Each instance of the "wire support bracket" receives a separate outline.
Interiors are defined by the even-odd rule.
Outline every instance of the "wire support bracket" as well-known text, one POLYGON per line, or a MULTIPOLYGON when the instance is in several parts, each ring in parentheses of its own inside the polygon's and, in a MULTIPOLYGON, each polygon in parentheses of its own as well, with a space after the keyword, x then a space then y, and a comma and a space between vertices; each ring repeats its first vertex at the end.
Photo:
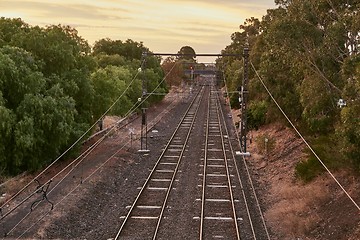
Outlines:
POLYGON ((36 179, 35 180, 38 184, 36 193, 42 194, 42 198, 40 199, 35 200, 31 205, 30 210, 31 213, 34 209, 35 204, 39 203, 44 200, 46 200, 51 206, 51 210, 53 210, 54 206, 54 204, 48 199, 47 192, 52 181, 51 179, 48 183, 44 184, 46 185, 41 185, 40 181, 36 179))

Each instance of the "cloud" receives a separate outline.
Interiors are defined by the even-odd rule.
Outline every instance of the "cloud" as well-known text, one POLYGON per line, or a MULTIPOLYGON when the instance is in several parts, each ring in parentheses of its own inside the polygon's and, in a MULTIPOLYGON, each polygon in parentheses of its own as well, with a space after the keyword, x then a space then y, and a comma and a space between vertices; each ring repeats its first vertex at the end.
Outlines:
POLYGON ((65 20, 70 19, 95 20, 105 20, 109 19, 114 20, 120 20, 128 18, 126 17, 120 17, 129 13, 126 9, 118 8, 109 8, 96 6, 88 4, 85 5, 81 4, 76 4, 76 1, 71 1, 75 3, 67 3, 64 0, 63 3, 56 3, 56 1, 51 2, 33 1, 19 1, 15 0, 11 1, 6 1, 1 0, 1 12, 8 10, 18 12, 24 11, 26 15, 30 15, 36 18, 52 19, 61 19, 65 20), (111 11, 116 12, 120 15, 109 15, 108 12, 111 11))
POLYGON ((190 4, 190 5, 195 3, 210 4, 226 6, 233 8, 234 7, 256 8, 260 7, 264 10, 264 7, 274 7, 274 1, 268 0, 254 0, 250 1, 246 0, 224 0, 220 2, 219 0, 171 0, 174 2, 180 2, 186 4, 190 4))
POLYGON ((168 51, 177 52, 182 46, 189 45, 199 49, 203 52, 219 52, 230 43, 230 35, 234 32, 239 30, 239 25, 252 16, 259 17, 266 13, 266 9, 273 7, 274 3, 270 0, 256 0, 250 1, 236 0, 145 0, 28 0, 0 0, 0 16, 20 17, 28 24, 44 26, 52 24, 58 24, 69 25, 76 28, 81 36, 91 44, 102 38, 120 39, 125 40, 129 38, 142 43, 154 51, 168 51))

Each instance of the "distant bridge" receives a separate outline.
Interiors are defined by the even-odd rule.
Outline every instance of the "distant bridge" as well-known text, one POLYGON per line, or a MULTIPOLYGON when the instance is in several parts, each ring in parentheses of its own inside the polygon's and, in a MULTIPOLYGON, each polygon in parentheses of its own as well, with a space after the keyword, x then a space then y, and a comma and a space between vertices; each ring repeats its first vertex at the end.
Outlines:
POLYGON ((184 73, 186 74, 203 75, 216 75, 218 71, 219 70, 184 70, 184 73))

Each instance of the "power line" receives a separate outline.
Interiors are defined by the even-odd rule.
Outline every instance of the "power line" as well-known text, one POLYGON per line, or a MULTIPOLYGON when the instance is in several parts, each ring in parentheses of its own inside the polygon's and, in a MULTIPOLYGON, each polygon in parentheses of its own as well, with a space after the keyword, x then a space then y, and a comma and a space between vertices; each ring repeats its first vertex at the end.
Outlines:
MULTIPOLYGON (((61 173, 67 168, 72 165, 73 162, 74 162, 81 157, 84 158, 78 163, 76 165, 71 171, 73 171, 76 167, 77 166, 98 146, 99 146, 101 142, 105 140, 106 137, 110 134, 112 130, 116 128, 116 124, 110 128, 110 129, 106 134, 92 145, 83 153, 65 168, 54 176, 53 178, 57 177, 61 173), (82 155, 86 155, 84 156, 82 157, 82 155)), ((125 117, 129 116, 133 113, 135 112, 136 108, 142 104, 146 99, 139 103, 140 102, 138 102, 133 105, 128 111, 125 115, 125 117)), ((165 76, 150 94, 148 94, 147 98, 151 96, 164 81, 166 77, 167 76, 165 76)), ((129 87, 135 79, 136 75, 133 80, 124 91, 122 95, 115 101, 117 102, 124 94, 129 88, 129 87)), ((52 188, 50 192, 54 190, 54 188, 60 184, 60 182, 64 180, 66 176, 70 174, 69 172, 56 186, 52 188)), ((110 109, 116 104, 114 104, 108 109, 110 109)), ((173 69, 173 67, 170 71, 170 73, 173 69)), ((104 115, 107 113, 103 114, 104 115)))
MULTIPOLYGON (((266 235, 269 240, 271 239, 267 227, 263 213, 254 186, 247 163, 245 157, 245 155, 242 155, 241 158, 245 167, 245 168, 249 181, 254 196, 261 220, 265 230, 266 235)), ((242 147, 240 140, 239 133, 235 131, 235 135, 241 152, 245 152, 242 147)), ((229 97, 229 93, 226 81, 225 74, 223 74, 223 79, 228 99, 229 97)), ((234 161, 238 177, 240 181, 241 186, 242 185, 238 168, 236 161, 234 161)), ((236 131, 236 129, 235 123, 233 117, 232 119, 232 123, 236 131)), ((231 105, 231 101, 229 99, 229 103, 230 109, 232 109, 231 105)), ((248 211, 248 215, 251 220, 251 216, 249 212, 248 211)), ((254 236, 256 235, 252 227, 252 229, 254 236)), ((244 199, 246 203, 246 198, 244 195, 244 199)), ((230 147, 232 150, 232 146, 230 143, 230 147)), ((250 223, 252 226, 252 222, 250 219, 250 223)))
MULTIPOLYGON (((67 153, 77 144, 78 144, 85 135, 90 132, 91 128, 92 130, 100 120, 105 116, 125 94, 137 77, 138 73, 140 72, 137 72, 132 80, 128 85, 124 91, 122 93, 105 112, 99 117, 97 121, 94 122, 92 126, 85 131, 71 146, 60 155, 48 166, 35 177, 27 184, 20 190, 10 198, 4 203, 1 205, 0 209, 1 209, 8 204, 17 197, 26 189, 37 179, 49 169, 57 162, 67 153)), ((19 203, 5 214, 1 216, 0 221, 3 219, 25 202, 36 193, 37 189, 25 198, 19 203)), ((55 176, 59 175, 59 174, 70 166, 74 161, 78 159, 79 158, 77 158, 55 176)), ((41 187, 45 186, 48 182, 45 182, 41 187)))
MULTIPOLYGON (((96 147, 100 145, 105 138, 109 135, 114 128, 116 128, 115 124, 106 134, 87 149, 78 157, 69 164, 63 169, 54 176, 40 187, 44 186, 58 176, 68 168, 79 159, 82 158, 54 187, 50 190, 48 194, 52 192, 56 187, 60 185, 61 182, 65 180, 65 179, 96 147)), ((128 116, 132 114, 136 109, 139 106, 157 90, 165 80, 168 75, 174 69, 174 65, 165 77, 159 83, 153 90, 150 94, 149 94, 140 102, 135 103, 124 116, 128 116)), ((126 89, 124 91, 108 109, 98 120, 98 121, 108 113, 111 109, 123 96, 137 77, 138 73, 137 73, 126 89)), ((5 215, 0 218, 1 221, 3 219, 33 196, 36 192, 36 191, 32 193, 12 209, 8 211, 5 215)), ((87 178, 85 180, 91 176, 107 162, 116 154, 128 144, 130 140, 124 144, 117 152, 108 159, 95 171, 87 178)), ((19 221, 8 233, 12 232, 24 219, 28 217, 30 213, 29 213, 19 221)), ((23 191, 35 180, 42 174, 46 171, 45 170, 35 178, 25 187, 21 191, 23 191)), ((9 202, 22 192, 19 192, 15 197, 8 201, 9 202)), ((34 206, 36 207, 40 202, 39 202, 34 206)), ((94 124, 92 127, 96 126, 94 124)))
MULTIPOLYGON (((104 162, 89 175, 80 183, 76 186, 58 202, 52 207, 54 208, 67 198, 73 192, 84 182, 85 182, 90 178, 98 171, 109 161, 125 147, 131 140, 129 140, 124 144, 113 154, 104 162)), ((114 125, 109 132, 86 150, 87 154, 74 166, 72 170, 63 177, 49 192, 49 193, 53 191, 75 168, 95 149, 116 126, 114 125)), ((27 232, 39 222, 51 212, 51 210, 50 210, 43 215, 21 234, 18 238, 22 237, 26 232, 27 232)), ((18 227, 21 223, 23 221, 29 216, 31 212, 30 212, 24 216, 7 234, 11 233, 12 231, 18 227)), ((170 72, 175 68, 173 66, 169 72, 155 88, 152 92, 153 93, 157 90, 160 85, 165 81, 165 79, 170 72)), ((133 113, 136 109, 137 108, 133 108, 128 111, 126 115, 129 115, 133 113)), ((147 96, 146 97, 140 104, 138 103, 137 102, 138 106, 146 100, 151 94, 147 96)), ((72 163, 76 161, 76 159, 71 163, 70 163, 66 168, 70 166, 72 163)), ((39 204, 40 204, 40 200, 35 207, 39 204)), ((60 174, 59 172, 56 176, 60 174)), ((80 158, 79 156, 77 159, 80 158)))
POLYGON ((251 65, 256 74, 260 81, 263 86, 273 101, 287 120, 302 140, 307 146, 317 159, 320 163, 325 169, 341 189, 351 201, 360 212, 360 208, 359 206, 345 189, 337 179, 331 172, 329 169, 316 153, 310 145, 305 139, 302 135, 297 129, 275 99, 266 85, 258 73, 254 66, 252 62, 250 62, 251 65))
POLYGON ((154 53, 148 52, 148 55, 159 56, 191 56, 198 57, 196 56, 211 57, 220 57, 227 56, 242 57, 242 54, 215 54, 209 53, 211 54, 205 53, 196 54, 191 54, 173 53, 154 53))
MULTIPOLYGON (((117 154, 131 141, 129 140, 124 144, 113 154, 104 162, 86 177, 82 182, 77 185, 64 196, 60 201, 55 204, 54 203, 54 208, 64 201, 66 198, 70 196, 70 194, 74 192, 78 187, 82 185, 82 183, 87 181, 89 179, 97 172, 117 154)), ((17 239, 18 239, 21 237, 33 227, 38 223, 51 212, 51 210, 47 212, 36 221, 20 235, 17 239)), ((19 223, 10 231, 12 231, 21 223, 19 223)), ((26 215, 21 221, 23 221, 30 213, 26 215)))

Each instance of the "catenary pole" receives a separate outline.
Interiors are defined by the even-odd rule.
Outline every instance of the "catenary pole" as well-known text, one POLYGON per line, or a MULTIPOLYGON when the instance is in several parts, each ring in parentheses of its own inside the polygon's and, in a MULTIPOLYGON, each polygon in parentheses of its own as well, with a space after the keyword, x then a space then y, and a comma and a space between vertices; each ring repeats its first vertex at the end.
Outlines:
POLYGON ((247 87, 249 75, 249 45, 250 44, 246 43, 243 50, 244 68, 242 85, 240 93, 240 104, 241 114, 240 137, 241 145, 243 153, 247 153, 247 105, 248 91, 247 87))

